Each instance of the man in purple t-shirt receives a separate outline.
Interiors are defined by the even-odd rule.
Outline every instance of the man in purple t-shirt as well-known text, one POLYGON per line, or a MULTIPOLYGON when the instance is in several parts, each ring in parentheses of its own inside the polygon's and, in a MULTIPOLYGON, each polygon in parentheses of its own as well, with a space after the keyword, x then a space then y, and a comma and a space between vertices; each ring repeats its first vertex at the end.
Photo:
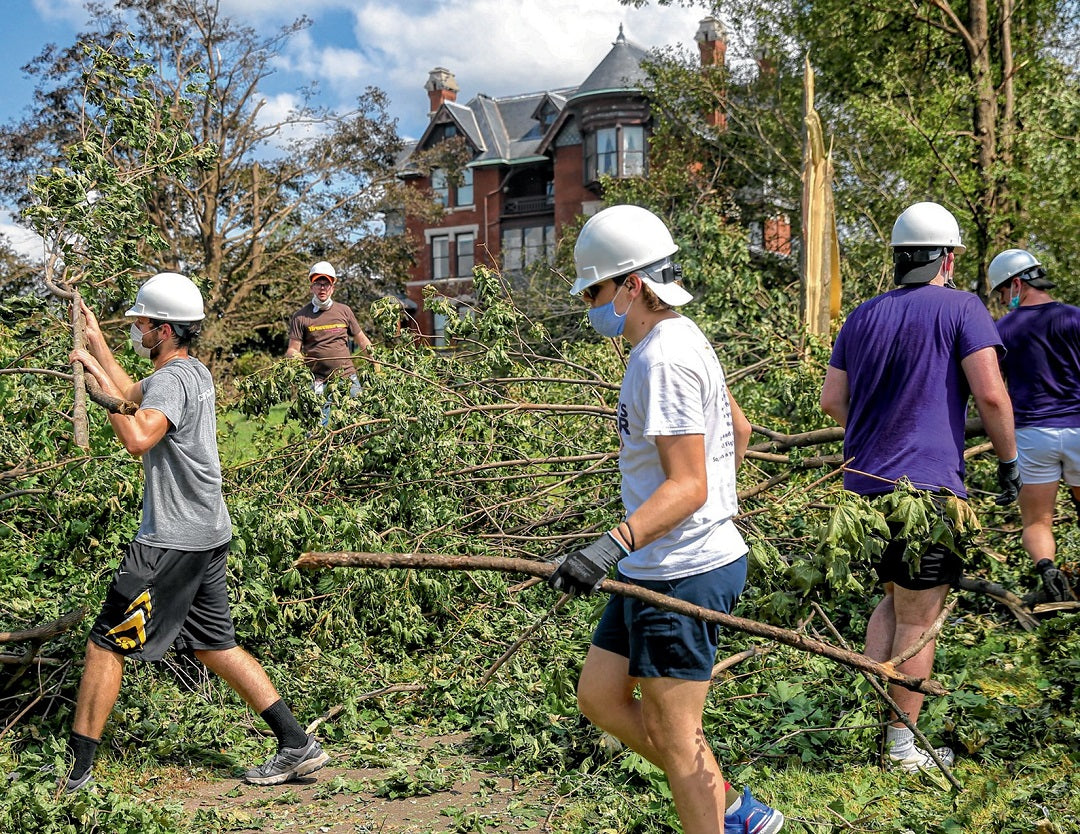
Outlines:
POLYGON ((998 332, 1007 350, 1001 364, 1014 406, 1019 467, 1024 484, 1019 499, 1023 530, 1022 541, 1041 578, 1042 590, 1039 596, 1048 601, 1059 602, 1075 599, 1067 577, 1055 565, 1056 544, 1053 533, 1053 519, 1059 484, 1063 477, 1080 515, 1080 308, 1056 302, 1047 291, 1055 286, 1038 260, 1023 249, 1007 249, 996 256, 988 267, 991 288, 1010 312, 997 322, 998 332))
MULTIPOLYGON (((892 230, 894 277, 899 287, 861 304, 848 317, 836 339, 820 398, 823 409, 845 428, 845 488, 868 497, 891 492, 901 477, 907 477, 916 488, 964 496, 964 428, 968 395, 972 394, 999 459, 999 479, 1004 491, 998 502, 1014 501, 1019 487, 1010 401, 998 368, 999 339, 992 318, 976 296, 953 288, 954 255, 964 251, 957 222, 950 212, 936 203, 914 203, 899 216, 892 230)), ((865 654, 881 663, 897 656, 917 641, 941 613, 950 587, 960 580, 962 557, 940 545, 931 546, 921 557, 915 572, 904 558, 906 541, 893 537, 875 567, 886 593, 868 621, 865 654)), ((886 763, 911 772, 937 767, 929 753, 915 746, 913 733, 895 714, 886 730, 886 763)), ((916 678, 930 678, 936 642, 932 641, 897 669, 916 678)), ((912 722, 917 721, 924 695, 892 685, 888 693, 912 722)), ((935 751, 943 762, 951 762, 952 750, 943 747, 935 751)))

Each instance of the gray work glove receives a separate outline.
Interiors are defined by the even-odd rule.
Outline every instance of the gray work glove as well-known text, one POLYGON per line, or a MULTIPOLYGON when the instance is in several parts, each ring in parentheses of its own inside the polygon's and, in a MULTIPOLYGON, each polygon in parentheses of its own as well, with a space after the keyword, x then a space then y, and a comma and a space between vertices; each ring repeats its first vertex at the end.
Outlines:
POLYGON ((1040 574, 1044 590, 1051 602, 1067 602, 1075 598, 1065 575, 1054 564, 1050 559, 1042 559, 1036 567, 1040 574))
POLYGON ((1017 459, 1015 458, 1007 462, 999 460, 997 468, 997 479, 1002 491, 995 499, 995 504, 1003 506, 1014 502, 1017 498, 1022 484, 1017 459))
POLYGON ((547 580, 551 587, 564 593, 577 594, 590 593, 598 589, 611 567, 629 553, 608 531, 593 542, 578 550, 573 551, 563 556, 556 569, 547 580))

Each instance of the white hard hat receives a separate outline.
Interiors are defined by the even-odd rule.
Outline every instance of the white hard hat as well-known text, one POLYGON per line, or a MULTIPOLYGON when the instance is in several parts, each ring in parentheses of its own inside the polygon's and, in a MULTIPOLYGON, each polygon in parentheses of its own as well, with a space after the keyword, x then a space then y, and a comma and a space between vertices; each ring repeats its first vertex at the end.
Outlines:
POLYGON ((145 317, 156 320, 183 323, 189 323, 203 320, 205 315, 202 295, 197 286, 187 277, 178 273, 165 272, 154 275, 138 289, 135 304, 124 314, 129 317, 145 317))
POLYGON ((313 264, 309 271, 309 280, 313 282, 319 277, 325 277, 330 279, 331 283, 335 283, 337 276, 335 269, 328 261, 321 261, 313 264))
POLYGON ((692 296, 675 282, 680 274, 670 262, 670 257, 679 249, 663 221, 647 209, 633 205, 618 205, 604 209, 590 218, 581 229, 574 250, 576 279, 571 289, 571 295, 579 295, 590 286, 640 270, 644 281, 663 303, 678 307, 692 300, 692 296))
POLYGON ((1023 277, 1023 273, 1043 265, 1029 252, 1022 249, 1007 249, 995 256, 988 267, 988 278, 990 283, 991 291, 996 291, 999 287, 1017 276, 1023 277))
POLYGON ((919 202, 910 206, 901 213, 894 224, 891 237, 891 247, 918 247, 923 248, 946 247, 953 249, 957 254, 964 252, 966 248, 962 243, 958 224, 952 213, 942 206, 933 202, 919 202))

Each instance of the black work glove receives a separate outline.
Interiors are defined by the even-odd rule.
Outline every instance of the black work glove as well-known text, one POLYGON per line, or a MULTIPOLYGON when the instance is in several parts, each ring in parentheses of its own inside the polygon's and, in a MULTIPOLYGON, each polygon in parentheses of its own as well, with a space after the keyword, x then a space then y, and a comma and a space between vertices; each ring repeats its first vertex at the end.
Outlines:
POLYGON ((1017 498, 1022 484, 1017 460, 1015 457, 1011 462, 999 461, 997 467, 997 480, 1003 492, 995 498, 995 505, 1006 505, 1014 502, 1017 498))
POLYGON ((547 581, 551 587, 564 593, 577 594, 590 593, 598 589, 611 567, 629 553, 608 531, 586 546, 565 555, 547 581))
POLYGON ((1044 559, 1036 566, 1041 575, 1042 583, 1047 596, 1054 602, 1067 602, 1075 598, 1065 575, 1048 559, 1044 559))

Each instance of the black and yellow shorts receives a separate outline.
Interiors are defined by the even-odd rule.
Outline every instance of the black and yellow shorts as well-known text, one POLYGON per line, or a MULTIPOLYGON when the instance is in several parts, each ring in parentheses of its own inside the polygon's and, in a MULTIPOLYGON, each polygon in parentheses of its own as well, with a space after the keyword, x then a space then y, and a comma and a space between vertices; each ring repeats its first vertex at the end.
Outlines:
POLYGON ((237 645, 229 604, 226 583, 228 543, 210 550, 192 551, 159 548, 132 541, 114 575, 100 613, 90 633, 90 640, 106 650, 145 661, 159 661, 172 645, 182 651, 231 649, 237 645))

